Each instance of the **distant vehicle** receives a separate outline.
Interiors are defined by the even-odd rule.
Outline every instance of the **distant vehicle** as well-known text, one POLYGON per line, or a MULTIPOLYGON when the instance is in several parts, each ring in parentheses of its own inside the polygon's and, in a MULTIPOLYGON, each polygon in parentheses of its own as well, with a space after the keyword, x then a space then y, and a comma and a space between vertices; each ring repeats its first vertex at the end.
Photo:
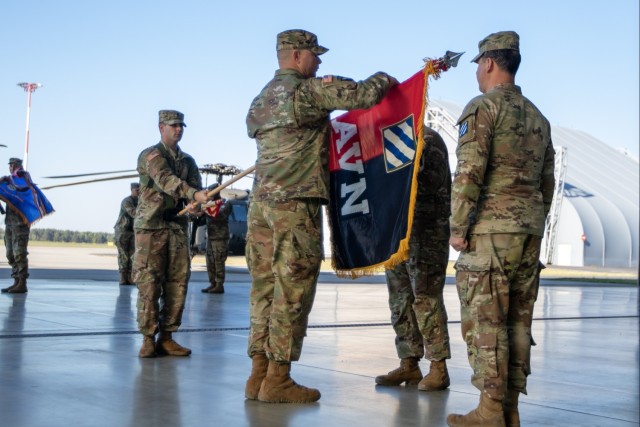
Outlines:
MULTIPOLYGON (((221 196, 231 204, 232 209, 229 218, 229 225, 230 237, 228 249, 230 254, 235 255, 244 255, 245 251, 247 227, 248 199, 248 191, 231 189, 222 189, 221 196)), ((193 254, 202 254, 206 253, 206 223, 197 227, 195 231, 195 236, 192 236, 192 250, 193 254)))

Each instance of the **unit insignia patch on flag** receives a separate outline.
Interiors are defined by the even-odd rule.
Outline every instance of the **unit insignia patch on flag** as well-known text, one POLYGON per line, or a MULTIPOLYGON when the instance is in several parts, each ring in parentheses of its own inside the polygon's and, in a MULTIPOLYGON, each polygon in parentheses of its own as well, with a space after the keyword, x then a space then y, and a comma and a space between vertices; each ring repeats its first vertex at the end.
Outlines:
POLYGON ((416 145, 414 127, 414 117, 411 115, 401 122, 393 125, 386 128, 382 129, 385 162, 387 173, 393 172, 412 163, 414 159, 416 151, 416 145))

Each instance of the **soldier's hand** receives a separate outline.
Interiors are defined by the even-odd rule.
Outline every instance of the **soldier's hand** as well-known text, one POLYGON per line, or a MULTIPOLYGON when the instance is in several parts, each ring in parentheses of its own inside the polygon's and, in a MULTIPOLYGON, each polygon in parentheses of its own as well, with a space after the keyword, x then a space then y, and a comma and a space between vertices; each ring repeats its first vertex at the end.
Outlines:
POLYGON ((199 203, 204 203, 208 201, 209 199, 207 195, 207 190, 200 190, 202 191, 197 191, 194 195, 194 200, 199 203))
POLYGON ((465 238, 455 237, 451 237, 449 241, 449 243, 456 251, 461 252, 465 251, 468 247, 468 243, 466 239, 465 238))
POLYGON ((192 202, 187 205, 185 209, 189 215, 196 215, 200 210, 200 204, 196 202, 192 202))

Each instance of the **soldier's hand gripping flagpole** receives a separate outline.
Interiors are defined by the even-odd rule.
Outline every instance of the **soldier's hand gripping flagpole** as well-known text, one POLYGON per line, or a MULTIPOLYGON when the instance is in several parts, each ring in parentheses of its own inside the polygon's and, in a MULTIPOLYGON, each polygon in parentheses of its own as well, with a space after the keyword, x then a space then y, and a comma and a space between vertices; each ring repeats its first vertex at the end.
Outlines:
MULTIPOLYGON (((210 198, 221 191, 223 189, 229 186, 244 177, 251 173, 255 170, 255 165, 253 165, 242 172, 231 179, 222 183, 222 184, 207 193, 207 197, 210 198)), ((199 204, 198 202, 191 202, 190 205, 179 212, 178 215, 179 216, 186 214, 190 209, 196 208, 199 204)))

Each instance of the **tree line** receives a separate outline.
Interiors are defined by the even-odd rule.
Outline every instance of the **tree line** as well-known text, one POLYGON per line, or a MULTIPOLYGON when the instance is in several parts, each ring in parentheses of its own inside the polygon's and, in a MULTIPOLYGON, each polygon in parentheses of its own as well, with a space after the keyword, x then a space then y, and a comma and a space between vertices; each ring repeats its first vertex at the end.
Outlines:
MULTIPOLYGON (((30 240, 37 241, 77 243, 105 244, 111 241, 113 241, 114 233, 79 231, 49 229, 30 229, 30 240)), ((0 238, 4 239, 4 229, 0 229, 0 238)))

